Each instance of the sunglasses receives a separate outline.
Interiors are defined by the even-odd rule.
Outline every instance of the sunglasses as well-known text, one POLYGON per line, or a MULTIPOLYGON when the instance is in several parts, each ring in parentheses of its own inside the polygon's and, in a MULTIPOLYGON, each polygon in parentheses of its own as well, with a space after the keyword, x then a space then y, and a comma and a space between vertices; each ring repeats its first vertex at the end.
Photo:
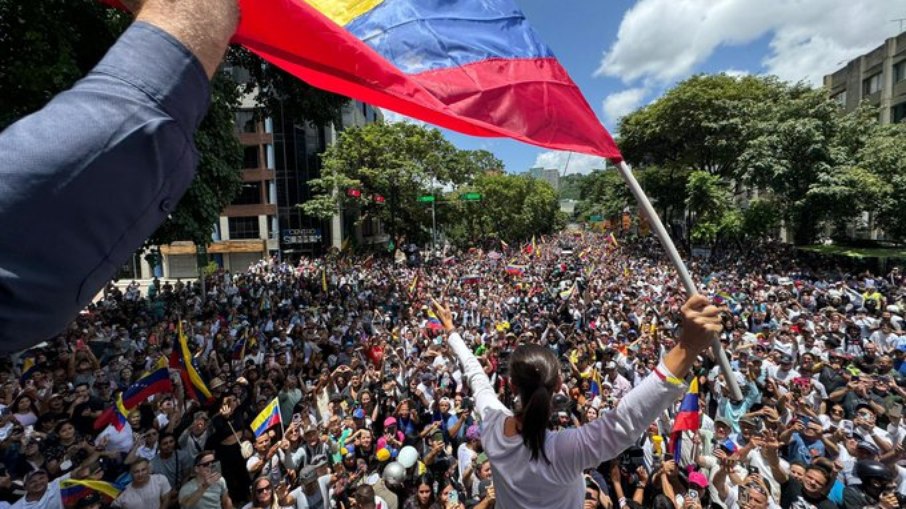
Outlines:
POLYGON ((201 467, 210 467, 214 462, 215 464, 215 460, 210 460, 212 461, 203 462, 196 465, 196 466, 201 467))
POLYGON ((255 489, 256 493, 263 493, 269 490, 271 490, 272 487, 269 485, 268 486, 260 487, 258 487, 255 489))

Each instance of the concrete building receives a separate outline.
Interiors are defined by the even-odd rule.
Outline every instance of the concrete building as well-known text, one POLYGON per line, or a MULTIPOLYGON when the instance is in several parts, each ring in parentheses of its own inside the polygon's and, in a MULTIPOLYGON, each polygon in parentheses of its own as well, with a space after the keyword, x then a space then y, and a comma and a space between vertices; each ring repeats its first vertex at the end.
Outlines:
MULTIPOLYGON (((824 77, 824 85, 830 95, 848 112, 854 110, 864 101, 878 108, 878 121, 883 124, 903 122, 906 117, 906 31, 896 36, 887 39, 877 48, 848 62, 846 66, 824 77)), ((848 227, 848 235, 852 238, 884 240, 884 232, 874 227, 873 215, 865 213, 848 227)))
POLYGON ((546 181, 553 187, 555 191, 559 191, 559 186, 560 174, 558 169, 546 169, 537 167, 529 169, 528 174, 533 178, 546 181))
MULTIPOLYGON (((212 241, 207 248, 208 258, 230 271, 243 271, 251 264, 267 256, 278 253, 291 258, 322 253, 330 247, 339 247, 346 236, 355 234, 360 244, 382 238, 380 225, 369 221, 357 226, 357 211, 349 209, 329 222, 307 217, 297 205, 309 199, 312 194, 307 182, 320 176, 321 163, 320 156, 343 129, 383 120, 382 112, 360 101, 349 101, 343 108, 337 124, 313 126, 308 122, 287 118, 275 111, 275 117, 261 118, 252 97, 245 96, 235 114, 236 133, 243 148, 242 187, 237 197, 224 210, 213 228, 212 241)), ((197 278, 197 250, 193 242, 175 242, 169 245, 159 246, 160 264, 152 268, 142 256, 135 256, 130 266, 124 267, 121 276, 128 278, 197 278)), ((238 82, 242 83, 244 70, 228 68, 238 82)))
POLYGON ((889 38, 876 49, 851 61, 844 67, 831 74, 824 77, 824 85, 831 97, 835 99, 848 111, 854 110, 863 100, 879 108, 879 121, 883 124, 901 122, 906 116, 906 31, 897 36, 889 38))

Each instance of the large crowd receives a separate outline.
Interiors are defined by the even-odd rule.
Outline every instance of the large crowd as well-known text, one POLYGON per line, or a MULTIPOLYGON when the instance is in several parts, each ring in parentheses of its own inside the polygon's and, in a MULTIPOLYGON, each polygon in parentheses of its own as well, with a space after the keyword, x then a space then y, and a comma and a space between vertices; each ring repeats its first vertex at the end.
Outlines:
MULTIPOLYGON (((578 427, 607 416, 654 368, 679 335, 684 289, 656 242, 587 232, 566 232, 517 248, 504 245, 404 259, 338 254, 291 263, 265 259, 244 272, 216 272, 201 285, 195 282, 112 285, 62 335, 4 360, 0 368, 0 505, 23 509, 99 508, 162 509, 494 508, 494 481, 469 387, 430 305, 433 297, 451 307, 457 329, 476 354, 504 404, 519 405, 508 382, 508 356, 518 344, 535 343, 550 349, 561 359, 562 390, 555 397, 550 429, 578 427), (169 372, 161 391, 126 406, 121 396, 163 367, 169 372), (276 419, 255 419, 276 407, 276 419)), ((690 266, 701 292, 724 309, 724 330, 720 336, 744 399, 733 400, 713 359, 703 355, 689 380, 690 392, 621 455, 585 473, 585 509, 628 507, 689 508, 895 508, 906 497, 906 425, 902 420, 906 381, 903 275, 897 267, 883 276, 845 271, 823 259, 805 259, 789 246, 770 244, 745 249, 726 249, 690 266), (692 425, 676 431, 677 415, 691 410, 699 409, 692 425)))

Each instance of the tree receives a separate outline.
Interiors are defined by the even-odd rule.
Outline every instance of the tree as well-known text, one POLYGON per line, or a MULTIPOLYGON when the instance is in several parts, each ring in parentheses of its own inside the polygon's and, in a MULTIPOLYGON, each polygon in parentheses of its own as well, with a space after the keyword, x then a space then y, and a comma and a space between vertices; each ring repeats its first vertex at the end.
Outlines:
POLYGON ((777 79, 752 76, 734 77, 724 74, 694 76, 678 84, 653 103, 625 116, 620 123, 619 145, 625 158, 633 164, 642 167, 654 165, 670 169, 674 168, 687 171, 700 170, 726 178, 734 178, 739 171, 738 160, 751 136, 750 127, 753 115, 759 112, 759 105, 771 102, 781 95, 784 87, 777 79))
POLYGON ((449 196, 449 200, 455 203, 445 211, 444 224, 449 238, 456 244, 469 245, 480 239, 500 239, 510 243, 524 242, 534 235, 551 233, 565 226, 565 217, 560 213, 557 193, 547 182, 522 175, 487 173, 478 176, 472 184, 449 196), (470 191, 479 192, 482 196, 481 202, 464 202, 456 200, 456 195, 470 191))
POLYGON ((211 241, 214 226, 224 208, 231 203, 241 187, 242 150, 235 131, 233 114, 238 104, 237 85, 226 74, 218 73, 211 82, 212 98, 211 105, 195 137, 195 143, 201 157, 195 179, 168 220, 163 223, 147 241, 147 245, 163 245, 176 241, 191 240, 198 246, 207 246, 211 241))
POLYGON ((856 154, 870 132, 870 123, 866 109, 843 115, 836 102, 828 98, 824 90, 796 85, 774 103, 761 105, 765 112, 753 127, 754 136, 740 158, 745 180, 751 185, 768 190, 775 196, 780 215, 793 232, 794 241, 798 244, 809 244, 817 238, 825 222, 840 219, 839 213, 851 214, 828 196, 840 196, 839 186, 842 181, 855 182, 843 171, 855 162, 856 154))
POLYGON ((270 116, 276 123, 295 123, 308 122, 313 125, 327 125, 338 120, 342 107, 349 102, 349 98, 316 88, 264 60, 241 46, 231 46, 225 61, 232 67, 241 85, 241 92, 252 99, 257 107, 256 112, 260 117, 270 116))
POLYGON ((725 216, 732 208, 731 196, 729 191, 718 176, 702 171, 695 171, 690 174, 687 182, 686 203, 691 225, 691 236, 693 241, 703 243, 713 243, 718 235, 723 230, 731 233, 737 231, 741 220, 736 213, 725 216))
POLYGON ((873 176, 872 185, 868 186, 875 191, 874 195, 868 193, 857 197, 853 203, 864 204, 876 203, 877 219, 878 223, 893 240, 906 241, 906 157, 906 122, 892 125, 874 127, 873 133, 859 153, 858 164, 873 176))
POLYGON ((395 242, 403 234, 411 240, 427 239, 426 226, 430 225, 430 210, 417 201, 420 195, 431 193, 445 185, 456 186, 469 182, 477 170, 470 165, 477 159, 488 161, 487 156, 474 156, 458 150, 437 131, 409 123, 375 124, 344 130, 337 142, 323 154, 322 176, 309 182, 316 194, 314 198, 301 205, 307 215, 327 219, 340 207, 357 206, 364 217, 378 217, 395 242), (359 188, 366 197, 377 193, 385 198, 384 205, 365 200, 348 198, 344 194, 349 187, 359 188))
MULTIPOLYGON (((131 17, 123 12, 108 8, 94 0, 44 0, 36 2, 0 0, 0 77, 0 128, 40 108, 55 95, 69 88, 96 65, 116 39, 131 22, 131 17)), ((237 103, 236 85, 226 76, 218 75, 212 82, 212 104, 195 137, 201 159, 195 180, 168 220, 149 239, 148 243, 161 244, 177 240, 192 240, 199 244, 207 244, 220 211, 231 202, 240 185, 241 150, 234 132, 232 111, 237 103)))

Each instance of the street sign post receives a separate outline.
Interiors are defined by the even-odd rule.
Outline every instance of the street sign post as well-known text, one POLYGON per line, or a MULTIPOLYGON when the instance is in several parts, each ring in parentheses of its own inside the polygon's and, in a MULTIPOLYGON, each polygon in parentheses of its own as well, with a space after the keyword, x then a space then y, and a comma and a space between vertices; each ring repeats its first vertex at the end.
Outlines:
POLYGON ((431 203, 435 202, 435 196, 433 195, 423 195, 418 197, 418 201, 424 203, 431 203))
POLYGON ((460 195, 459 199, 463 201, 481 201, 482 197, 481 193, 475 192, 467 192, 460 195))

